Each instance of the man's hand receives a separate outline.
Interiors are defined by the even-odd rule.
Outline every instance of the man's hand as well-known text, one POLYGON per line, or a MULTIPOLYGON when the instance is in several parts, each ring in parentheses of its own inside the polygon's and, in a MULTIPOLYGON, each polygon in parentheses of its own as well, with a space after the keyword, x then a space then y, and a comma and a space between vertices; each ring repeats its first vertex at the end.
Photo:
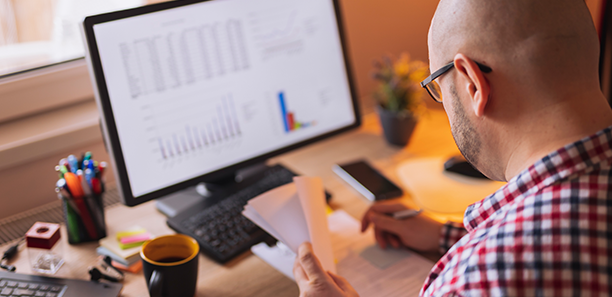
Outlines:
POLYGON ((293 269, 293 273, 300 290, 300 297, 355 297, 359 295, 344 278, 329 272, 324 271, 322 265, 314 254, 310 243, 307 242, 300 245, 293 269))
POLYGON ((375 204, 369 208, 362 219, 362 233, 366 230, 371 222, 374 226, 374 231, 376 240, 382 249, 390 245, 398 249, 401 245, 420 251, 437 251, 438 247, 442 224, 422 214, 422 213, 414 217, 401 220, 396 220, 391 215, 395 212, 408 209, 404 204, 397 202, 388 201, 375 204))

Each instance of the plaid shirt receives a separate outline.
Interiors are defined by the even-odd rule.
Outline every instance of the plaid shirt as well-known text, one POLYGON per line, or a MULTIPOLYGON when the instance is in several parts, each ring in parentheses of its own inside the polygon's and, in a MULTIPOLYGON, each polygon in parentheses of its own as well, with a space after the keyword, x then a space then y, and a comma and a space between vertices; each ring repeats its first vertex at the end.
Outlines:
POLYGON ((468 207, 465 213, 464 224, 467 232, 447 223, 443 232, 442 248, 448 247, 450 241, 463 235, 435 265, 421 290, 421 295, 431 296, 609 296, 612 292, 612 126, 591 136, 564 147, 548 155, 515 177, 495 193, 468 207))

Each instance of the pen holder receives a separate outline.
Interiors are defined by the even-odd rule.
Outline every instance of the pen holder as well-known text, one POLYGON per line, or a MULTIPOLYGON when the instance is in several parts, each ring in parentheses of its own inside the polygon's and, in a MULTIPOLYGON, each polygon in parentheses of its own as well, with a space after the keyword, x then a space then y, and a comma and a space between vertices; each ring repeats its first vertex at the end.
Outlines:
POLYGON ((68 243, 73 244, 94 241, 106 237, 106 229, 102 197, 101 195, 90 195, 80 199, 68 197, 61 197, 64 212, 64 216, 68 237, 68 243))
POLYGON ((59 163, 55 168, 59 175, 55 190, 59 198, 62 202, 69 243, 72 244, 93 241, 106 237, 106 229, 103 205, 103 195, 105 188, 103 179, 103 175, 107 166, 106 162, 93 161, 91 151, 83 154, 80 159, 72 155, 60 160, 59 163))

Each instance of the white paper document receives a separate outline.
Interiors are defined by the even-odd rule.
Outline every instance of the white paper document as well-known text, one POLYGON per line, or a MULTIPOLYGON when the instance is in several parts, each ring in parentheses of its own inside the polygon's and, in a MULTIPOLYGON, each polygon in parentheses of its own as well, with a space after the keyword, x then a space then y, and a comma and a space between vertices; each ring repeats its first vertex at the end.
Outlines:
MULTIPOLYGON (((252 199, 246 207, 243 214, 281 241, 277 246, 269 247, 264 243, 253 246, 251 251, 289 278, 293 279, 292 270, 295 254, 300 243, 304 241, 311 241, 311 234, 308 228, 316 223, 306 218, 317 220, 318 233, 314 234, 320 243, 325 243, 328 237, 331 255, 331 266, 335 263, 336 273, 346 278, 361 296, 417 296, 434 263, 416 254, 404 249, 397 250, 393 249, 382 250, 376 245, 372 230, 361 233, 359 222, 341 209, 328 216, 324 215, 324 193, 321 185, 321 197, 313 199, 321 199, 321 205, 315 205, 308 196, 308 190, 299 194, 300 185, 291 184, 283 186, 252 199), (295 201, 307 203, 313 212, 306 215, 302 204, 295 201), (327 217, 322 220, 320 216, 327 217), (321 222, 325 224, 324 229, 321 222)), ((315 253, 325 267, 325 262, 313 243, 315 253)))
POLYGON ((287 246, 296 254, 300 244, 307 241, 312 243, 313 249, 325 270, 336 272, 325 208, 325 197, 322 183, 319 177, 294 177, 294 183, 282 186, 249 200, 243 212, 244 215, 287 246))

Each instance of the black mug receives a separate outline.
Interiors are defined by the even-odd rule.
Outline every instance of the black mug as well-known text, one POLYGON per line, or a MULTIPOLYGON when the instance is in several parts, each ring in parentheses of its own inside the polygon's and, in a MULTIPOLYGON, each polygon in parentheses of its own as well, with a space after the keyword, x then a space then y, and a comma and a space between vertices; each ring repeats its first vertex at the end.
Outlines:
POLYGON ((151 297, 191 297, 195 296, 197 283, 199 246, 196 240, 191 237, 179 234, 162 236, 148 241, 143 244, 140 254, 143 262, 143 269, 149 292, 151 297))

